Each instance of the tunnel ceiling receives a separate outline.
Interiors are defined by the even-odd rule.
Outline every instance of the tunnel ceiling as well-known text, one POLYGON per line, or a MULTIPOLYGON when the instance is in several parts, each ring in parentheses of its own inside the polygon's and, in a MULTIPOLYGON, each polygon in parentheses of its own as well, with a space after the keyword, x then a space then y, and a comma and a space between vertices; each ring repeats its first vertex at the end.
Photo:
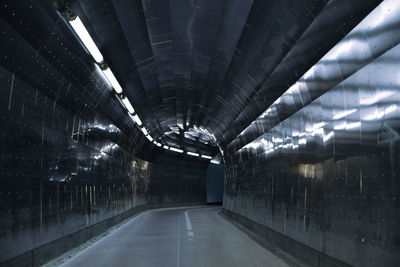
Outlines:
MULTIPOLYGON (((160 1, 106 0, 67 1, 66 4, 80 17, 123 87, 126 94, 152 137, 161 143, 204 154, 214 155, 218 153, 217 142, 223 150, 234 139, 325 54, 382 1, 372 0, 282 0, 278 1, 248 0, 164 0, 160 1)), ((154 148, 130 121, 97 74, 92 58, 85 54, 78 42, 56 11, 52 1, 8 1, 7 10, 3 8, 2 17, 47 63, 59 73, 65 87, 70 84, 71 98, 58 96, 57 89, 52 93, 62 102, 76 103, 76 108, 93 110, 108 117, 137 144, 135 152, 139 154, 153 153, 154 148), (86 89, 82 93, 82 83, 86 89)), ((16 71, 10 62, 7 69, 16 71)))

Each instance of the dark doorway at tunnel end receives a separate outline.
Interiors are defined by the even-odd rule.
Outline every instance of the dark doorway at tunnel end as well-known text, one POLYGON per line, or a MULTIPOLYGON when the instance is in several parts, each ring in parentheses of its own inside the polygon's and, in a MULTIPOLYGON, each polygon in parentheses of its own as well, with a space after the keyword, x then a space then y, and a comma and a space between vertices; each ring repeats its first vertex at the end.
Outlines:
POLYGON ((207 205, 222 205, 223 201, 224 186, 224 182, 225 166, 222 164, 216 164, 210 163, 207 170, 207 205))

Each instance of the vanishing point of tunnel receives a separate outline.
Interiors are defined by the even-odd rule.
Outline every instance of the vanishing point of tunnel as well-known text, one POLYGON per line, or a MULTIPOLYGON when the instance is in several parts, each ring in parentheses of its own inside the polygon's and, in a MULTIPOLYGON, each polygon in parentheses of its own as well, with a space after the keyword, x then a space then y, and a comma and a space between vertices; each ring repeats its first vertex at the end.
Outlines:
POLYGON ((144 267, 346 267, 400 267, 400 0, 0 0, 0 266, 121 266, 144 267))

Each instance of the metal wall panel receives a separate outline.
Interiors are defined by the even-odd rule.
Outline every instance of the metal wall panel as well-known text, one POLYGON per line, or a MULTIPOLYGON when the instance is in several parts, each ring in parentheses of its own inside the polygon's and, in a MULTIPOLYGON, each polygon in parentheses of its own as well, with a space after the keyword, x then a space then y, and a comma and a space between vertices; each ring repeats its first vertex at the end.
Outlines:
MULTIPOLYGON (((400 68, 398 63, 400 59, 400 45, 397 45, 333 88, 235 153, 230 153, 225 156, 227 165, 224 204, 225 208, 240 214, 311 247, 354 266, 398 266, 400 262, 400 146, 400 68)), ((288 106, 293 103, 297 93, 293 92, 281 99, 288 106)))
POLYGON ((124 212, 136 206, 151 203, 205 201, 206 164, 187 164, 184 158, 181 164, 173 164, 174 152, 165 152, 149 144, 111 93, 112 89, 100 76, 97 69, 79 45, 75 46, 65 25, 55 17, 55 10, 50 11, 35 1, 24 5, 13 1, 1 4, 0 33, 0 262, 124 212), (141 149, 147 152, 151 161, 146 161, 132 155, 141 149), (154 162, 162 154, 167 154, 163 160, 154 162))
POLYGON ((98 115, 93 118, 67 110, 18 77, 0 66, 1 108, 0 150, 1 176, 0 205, 0 262, 26 251, 121 213, 136 206, 150 203, 205 201, 205 188, 206 166, 182 163, 174 166, 168 159, 155 163, 144 161, 134 157, 121 146, 125 138, 120 129, 110 121, 98 115))

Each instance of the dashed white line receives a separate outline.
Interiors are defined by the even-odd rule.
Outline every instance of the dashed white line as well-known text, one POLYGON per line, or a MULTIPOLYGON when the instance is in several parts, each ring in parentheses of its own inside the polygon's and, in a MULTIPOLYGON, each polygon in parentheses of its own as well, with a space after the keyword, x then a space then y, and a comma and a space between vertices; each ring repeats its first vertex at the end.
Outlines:
POLYGON ((188 210, 183 214, 185 214, 186 226, 187 230, 187 234, 189 238, 189 240, 193 240, 194 234, 194 232, 192 230, 192 225, 188 214, 189 210, 188 210))
POLYGON ((192 230, 192 227, 190 219, 188 213, 188 209, 186 212, 185 210, 185 214, 184 212, 185 216, 187 230, 192 230))

